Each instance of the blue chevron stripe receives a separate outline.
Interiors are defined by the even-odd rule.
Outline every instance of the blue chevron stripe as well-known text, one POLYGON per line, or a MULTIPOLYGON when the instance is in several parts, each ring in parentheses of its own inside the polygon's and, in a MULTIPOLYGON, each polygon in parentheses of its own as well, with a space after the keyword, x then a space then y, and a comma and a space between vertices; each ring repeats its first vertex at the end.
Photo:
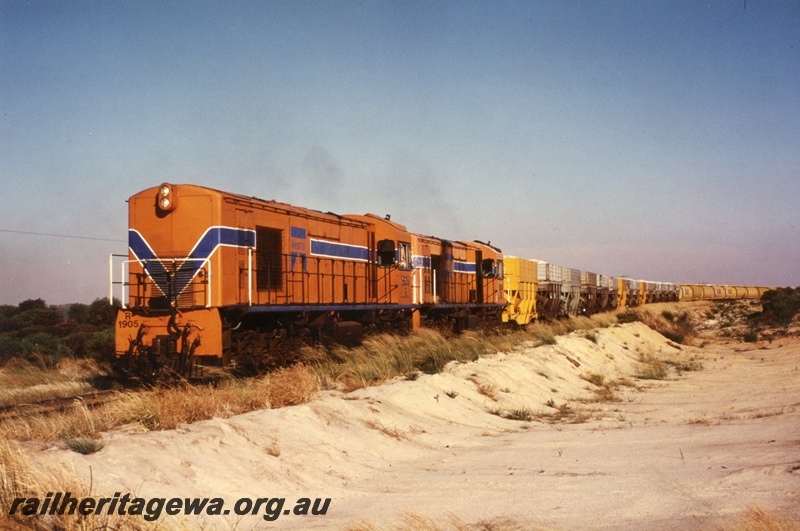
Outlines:
MULTIPOLYGON (((137 230, 129 229, 129 248, 135 257, 140 263, 147 274, 152 279, 168 278, 168 272, 144 238, 137 230)), ((166 294, 167 290, 162 288, 162 286, 157 286, 166 294)), ((158 284, 154 279, 154 283, 158 284)))
POLYGON ((134 229, 129 229, 129 248, 134 256, 138 260, 149 277, 165 296, 170 294, 173 303, 194 278, 197 273, 220 246, 254 248, 256 244, 256 233, 252 230, 218 226, 209 228, 198 241, 187 257, 175 260, 179 265, 178 269, 171 275, 162 261, 172 258, 163 259, 159 258, 141 234, 134 229), (173 288, 170 291, 170 282, 173 288))

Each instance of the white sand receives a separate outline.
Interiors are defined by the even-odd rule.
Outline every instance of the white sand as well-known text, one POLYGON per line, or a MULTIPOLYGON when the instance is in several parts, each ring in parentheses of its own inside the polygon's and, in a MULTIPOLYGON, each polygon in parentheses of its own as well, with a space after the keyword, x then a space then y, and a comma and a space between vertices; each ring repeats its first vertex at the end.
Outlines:
POLYGON ((800 520, 800 343, 718 346, 678 349, 640 323, 596 331, 596 343, 575 335, 559 338, 557 344, 487 357, 474 363, 450 364, 443 373, 408 381, 400 380, 350 393, 325 392, 305 405, 200 422, 170 431, 137 434, 116 432, 104 435, 105 448, 89 457, 53 447, 40 455, 72 470, 100 495, 129 492, 142 497, 223 497, 230 509, 239 497, 286 497, 285 509, 292 509, 297 498, 332 498, 326 515, 284 515, 270 523, 259 515, 190 517, 187 526, 204 525, 206 529, 295 528, 342 529, 365 521, 383 530, 398 522, 405 511, 447 526, 452 514, 467 524, 492 523, 501 529, 557 528, 698 529, 729 524, 732 518, 753 504, 800 520), (641 368, 641 353, 672 359, 700 357, 705 369, 658 381, 630 378, 641 368), (607 380, 627 377, 641 389, 619 388, 619 402, 592 403, 594 386, 580 377, 591 372, 604 375, 607 380), (547 401, 591 417, 583 423, 508 420, 492 413, 526 409, 535 416, 556 412, 547 401))

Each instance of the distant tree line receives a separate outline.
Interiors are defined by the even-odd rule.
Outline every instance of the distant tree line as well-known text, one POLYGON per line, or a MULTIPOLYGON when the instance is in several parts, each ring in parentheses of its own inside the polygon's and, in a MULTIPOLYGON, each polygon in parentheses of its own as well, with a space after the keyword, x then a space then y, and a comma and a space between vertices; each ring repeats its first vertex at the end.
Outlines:
POLYGON ((12 360, 23 360, 43 368, 53 368, 65 357, 80 357, 110 360, 114 352, 114 322, 119 302, 114 298, 114 305, 110 304, 108 298, 100 298, 88 305, 79 303, 62 306, 48 306, 43 299, 28 299, 17 305, 0 305, 0 366, 12 360))

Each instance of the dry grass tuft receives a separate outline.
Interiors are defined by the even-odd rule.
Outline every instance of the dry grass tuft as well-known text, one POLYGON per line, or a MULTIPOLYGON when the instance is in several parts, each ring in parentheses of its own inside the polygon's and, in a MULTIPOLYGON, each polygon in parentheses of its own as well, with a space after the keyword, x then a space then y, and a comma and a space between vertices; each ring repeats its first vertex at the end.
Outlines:
POLYGON ((442 518, 436 519, 413 512, 407 511, 398 516, 395 523, 390 526, 378 526, 367 522, 363 522, 346 528, 347 531, 381 531, 385 530, 400 531, 518 531, 532 528, 528 526, 523 526, 507 518, 484 520, 471 524, 466 523, 460 518, 452 514, 442 518))
POLYGON ((529 421, 533 420, 534 416, 533 412, 527 408, 516 408, 518 409, 509 410, 500 415, 509 420, 524 421, 529 421))
POLYGON ((593 320, 589 317, 583 316, 577 316, 567 320, 566 323, 567 329, 571 332, 581 330, 590 330, 598 327, 593 320))
POLYGON ((466 379, 475 384, 477 388, 478 393, 485 396, 491 400, 496 402, 498 399, 497 391, 498 392, 497 386, 489 384, 483 384, 478 381, 475 377, 470 377, 466 379))
POLYGON ((369 428, 378 431, 388 436, 397 440, 403 440, 407 438, 401 431, 396 428, 392 428, 385 426, 379 422, 375 420, 366 420, 365 425, 369 428))
POLYGON ((616 322, 616 320, 600 314, 589 317, 583 316, 579 316, 565 320, 549 322, 538 322, 528 325, 526 330, 528 337, 525 339, 532 339, 540 344, 544 344, 555 345, 557 337, 577 331, 589 331, 602 327, 606 327, 616 322))
POLYGON ((49 399, 66 397, 89 392, 95 389, 93 381, 107 375, 106 371, 94 360, 81 359, 66 359, 61 361, 57 369, 44 369, 20 359, 15 359, 0 368, 0 405, 6 405, 40 401, 49 399))
POLYGON ((139 518, 126 518, 121 516, 100 514, 87 518, 79 514, 69 515, 26 516, 19 514, 10 515, 9 512, 15 498, 42 497, 49 492, 70 492, 72 496, 80 499, 92 494, 75 478, 60 470, 44 469, 35 466, 27 452, 15 441, 0 435, 0 529, 41 530, 64 529, 79 531, 86 531, 98 529, 124 529, 133 531, 159 528, 159 522, 146 522, 139 518))
POLYGON ((668 376, 667 364, 654 356, 641 354, 640 361, 642 365, 638 370, 635 377, 639 379, 652 380, 663 380, 668 376))
POLYGON ((601 374, 593 372, 589 372, 581 375, 581 378, 595 386, 600 387, 606 385, 605 376, 601 374))
POLYGON ((406 512, 399 517, 403 526, 407 526, 403 529, 425 531, 442 531, 447 530, 462 531, 466 531, 468 528, 461 519, 453 515, 450 515, 447 527, 440 526, 434 519, 411 512, 406 512))
POLYGON ((617 324, 617 319, 613 312, 604 312, 602 313, 593 314, 590 319, 594 325, 593 328, 607 328, 617 324))
POLYGON ((690 314, 686 311, 671 310, 669 305, 665 304, 660 304, 653 308, 648 307, 637 309, 636 313, 641 321, 650 328, 658 332, 675 343, 687 345, 692 345, 697 333, 692 323, 690 314), (661 313, 657 313, 659 309, 661 313))
POLYGON ((175 428, 179 425, 217 417, 228 418, 234 415, 260 409, 300 404, 310 400, 319 387, 317 377, 307 366, 295 365, 258 379, 231 379, 212 385, 177 384, 170 387, 158 387, 144 391, 118 392, 113 400, 91 409, 79 398, 70 409, 60 413, 7 419, 0 422, 0 429, 8 438, 18 440, 38 440, 49 442, 60 440, 97 439, 101 432, 122 427, 131 430, 149 431, 175 428))
POLYGON ((556 336, 566 334, 566 328, 559 322, 547 324, 539 322, 529 325, 527 331, 533 339, 539 342, 539 344, 556 345, 556 336))
POLYGON ((430 374, 440 373, 448 362, 455 361, 463 362, 475 360, 492 349, 490 341, 478 334, 466 333, 454 338, 446 338, 436 331, 428 329, 421 329, 408 336, 402 337, 388 334, 371 337, 365 340, 361 346, 351 349, 339 347, 309 349, 305 351, 304 359, 313 369, 324 388, 334 388, 340 385, 346 392, 365 387, 380 384, 393 377, 414 375, 419 371, 430 374))
POLYGON ((268 378, 268 398, 272 408, 277 408, 301 404, 309 402, 320 387, 319 380, 314 372, 304 364, 297 364, 290 367, 281 369, 271 374, 268 378))
POLYGON ((594 386, 591 390, 595 395, 595 401, 600 402, 616 402, 621 400, 616 393, 617 388, 622 384, 618 381, 612 381, 606 380, 605 376, 601 374, 592 372, 582 374, 580 377, 594 386))
POLYGON ((718 529, 741 531, 800 531, 800 522, 774 513, 757 506, 751 506, 741 515, 733 520, 732 524, 718 529))
POLYGON ((531 339, 529 333, 524 330, 509 330, 499 334, 486 334, 481 339, 485 346, 487 353, 492 352, 510 352, 518 349, 525 343, 531 339))
POLYGON ((572 408, 568 403, 565 403, 560 406, 556 406, 554 412, 547 414, 542 414, 538 417, 542 420, 554 423, 561 422, 573 424, 577 424, 585 422, 591 417, 588 414, 572 408))

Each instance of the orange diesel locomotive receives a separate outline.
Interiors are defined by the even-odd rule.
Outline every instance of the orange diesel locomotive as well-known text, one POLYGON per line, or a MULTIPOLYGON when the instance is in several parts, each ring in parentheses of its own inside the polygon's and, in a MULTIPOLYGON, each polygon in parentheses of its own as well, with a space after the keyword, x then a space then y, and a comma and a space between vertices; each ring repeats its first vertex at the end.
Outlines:
POLYGON ((135 194, 129 201, 129 255, 122 265, 123 308, 119 311, 116 326, 116 351, 122 365, 147 372, 164 367, 186 376, 202 376, 206 366, 243 366, 258 370, 289 361, 299 345, 316 341, 348 344, 357 343, 365 330, 404 330, 425 323, 437 323, 461 329, 476 326, 482 321, 498 322, 506 303, 502 286, 503 266, 501 250, 479 242, 453 242, 409 233, 404 226, 375 215, 336 215, 193 185, 164 184, 135 194))

